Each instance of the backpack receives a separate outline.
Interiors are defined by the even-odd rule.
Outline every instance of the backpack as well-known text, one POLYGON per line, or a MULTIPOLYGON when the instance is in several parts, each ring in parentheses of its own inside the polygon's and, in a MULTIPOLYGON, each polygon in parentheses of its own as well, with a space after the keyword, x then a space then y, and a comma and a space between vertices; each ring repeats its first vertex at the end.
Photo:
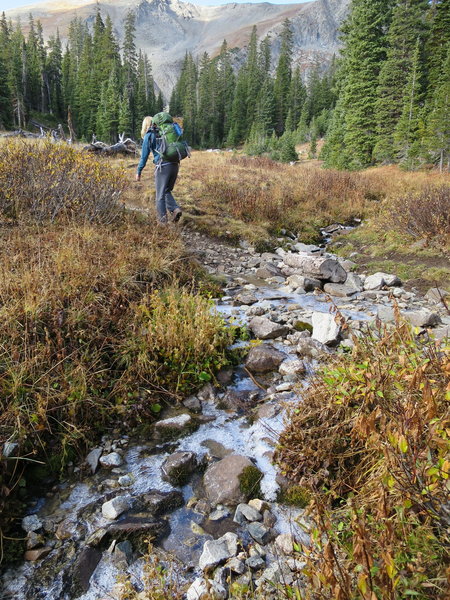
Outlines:
POLYGON ((182 131, 179 125, 173 122, 172 116, 165 112, 160 112, 155 115, 152 120, 152 124, 157 127, 156 134, 156 149, 160 156, 160 162, 179 162, 190 155, 188 145, 186 141, 182 139, 182 131))

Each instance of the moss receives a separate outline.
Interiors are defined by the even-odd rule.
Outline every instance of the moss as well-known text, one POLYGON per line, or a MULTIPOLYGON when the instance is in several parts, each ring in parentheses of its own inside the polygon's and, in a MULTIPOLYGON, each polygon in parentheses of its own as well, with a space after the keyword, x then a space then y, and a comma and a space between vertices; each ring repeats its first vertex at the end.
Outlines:
POLYGON ((297 331, 301 332, 302 331, 307 331, 311 332, 314 330, 313 329, 312 325, 306 322, 302 321, 297 321, 294 325, 294 329, 297 331))
POLYGON ((251 465, 244 468, 242 472, 239 477, 240 491, 245 495, 247 499, 256 498, 261 498, 261 492, 260 483, 262 479, 263 475, 260 470, 256 467, 251 465))
POLYGON ((278 496, 278 502, 299 508, 305 508, 310 502, 312 498, 312 495, 308 488, 300 485, 293 485, 282 491, 281 490, 278 496))

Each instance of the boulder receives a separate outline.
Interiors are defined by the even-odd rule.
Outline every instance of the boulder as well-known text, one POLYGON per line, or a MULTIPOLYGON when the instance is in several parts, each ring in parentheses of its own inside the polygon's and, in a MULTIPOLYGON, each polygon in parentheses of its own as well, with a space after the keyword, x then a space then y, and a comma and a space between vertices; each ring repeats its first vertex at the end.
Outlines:
POLYGON ((100 550, 88 546, 82 549, 75 562, 72 577, 72 589, 73 597, 77 597, 81 593, 86 593, 89 588, 89 582, 91 577, 102 557, 102 553, 100 550))
POLYGON ((367 277, 364 282, 364 290, 368 291, 381 290, 385 286, 391 287, 401 285, 401 280, 397 276, 381 272, 379 272, 367 277))
POLYGON ((348 273, 347 278, 344 284, 330 283, 325 284, 323 289, 327 293, 333 296, 340 297, 347 297, 359 292, 363 291, 363 283, 360 277, 353 273, 348 273))
POLYGON ((391 323, 395 321, 394 309, 390 306, 379 306, 377 309, 377 317, 384 323, 391 323))
POLYGON ((123 463, 123 459, 121 455, 116 452, 113 452, 108 454, 101 457, 100 457, 99 461, 102 466, 106 468, 113 468, 118 467, 123 463))
POLYGON ((240 489, 239 477, 246 467, 254 466, 250 459, 241 455, 234 454, 225 457, 221 460, 210 465, 206 471, 203 480, 206 495, 212 506, 219 504, 232 505, 236 505, 246 500, 245 494, 240 489))
POLYGON ((326 355, 330 352, 326 346, 322 343, 316 340, 309 337, 302 337, 297 341, 296 351, 299 356, 307 358, 316 359, 320 358, 326 355))
POLYGON ((274 277, 281 276, 281 271, 278 267, 271 263, 265 263, 258 268, 255 273, 258 278, 264 279, 268 279, 274 277))
POLYGON ((289 276, 286 283, 291 289, 295 289, 302 288, 307 292, 312 291, 317 288, 322 289, 322 282, 318 279, 297 274, 292 274, 294 275, 289 276))
POLYGON ((93 475, 96 471, 98 467, 99 460, 103 452, 101 448, 94 448, 94 449, 90 451, 86 457, 86 462, 90 467, 93 475))
POLYGON ((235 533, 229 532, 217 540, 209 540, 205 542, 202 553, 199 560, 199 567, 203 570, 207 568, 216 566, 231 558, 235 557, 237 553, 238 536, 235 533))
POLYGON ((305 253, 293 254, 288 253, 284 256, 283 260, 286 265, 295 269, 299 274, 313 277, 318 279, 335 283, 344 283, 347 277, 347 273, 338 260, 333 258, 314 255, 310 255, 305 253))
POLYGON ((140 501, 151 514, 156 516, 165 513, 169 512, 183 505, 183 496, 181 492, 176 490, 173 490, 169 492, 164 492, 157 490, 150 490, 140 498, 140 501))
POLYGON ((305 366, 302 360, 295 359, 289 359, 282 362, 279 368, 279 373, 284 376, 293 376, 303 374, 305 371, 305 366))
POLYGON ((262 344, 257 346, 252 347, 246 359, 245 364, 250 371, 257 373, 264 373, 273 371, 277 369, 287 356, 269 345, 262 344))
POLYGON ((289 332, 289 328, 282 324, 276 323, 265 317, 259 316, 255 316, 250 320, 249 326, 252 331, 257 338, 262 339, 273 339, 285 335, 289 332))
POLYGON ((443 300, 449 299, 450 293, 446 290, 442 288, 434 287, 426 291, 425 298, 430 302, 436 304, 441 304, 443 300))
POLYGON ((188 414, 181 414, 177 416, 159 421, 157 421, 154 425, 156 431, 164 438, 175 438, 187 433, 193 428, 194 423, 192 417, 188 414))
POLYGON ((294 543, 295 541, 293 535, 290 533, 285 533, 277 536, 274 542, 277 549, 283 554, 288 555, 293 553, 294 549, 294 543))
POLYGON ((237 306, 244 305, 250 305, 255 304, 258 300, 254 293, 253 293, 249 291, 243 291, 235 296, 233 299, 233 305, 237 306))
POLYGON ((335 315, 328 313, 314 312, 312 316, 312 321, 313 327, 312 338, 324 344, 333 344, 337 342, 341 329, 340 324, 336 322, 335 315))
POLYGON ((38 516, 34 514, 35 515, 28 515, 22 519, 22 529, 28 533, 37 531, 41 529, 43 525, 42 521, 40 520, 38 516))
POLYGON ((110 520, 114 520, 118 518, 121 514, 130 508, 132 500, 130 496, 118 496, 106 502, 102 506, 102 513, 105 518, 110 520))
POLYGON ((440 316, 436 313, 425 309, 413 311, 406 311, 402 312, 403 317, 414 327, 432 327, 440 324, 441 322, 440 316))
POLYGON ((194 452, 184 451, 186 452, 176 452, 167 457, 161 467, 162 473, 162 478, 167 481, 176 486, 182 485, 188 481, 190 475, 195 471, 197 464, 197 458, 194 452))

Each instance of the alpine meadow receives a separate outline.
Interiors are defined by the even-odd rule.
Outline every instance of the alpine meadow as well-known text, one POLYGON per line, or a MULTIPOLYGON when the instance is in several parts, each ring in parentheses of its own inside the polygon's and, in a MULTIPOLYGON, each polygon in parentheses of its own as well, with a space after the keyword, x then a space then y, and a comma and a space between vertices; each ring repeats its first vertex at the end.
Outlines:
POLYGON ((212 6, 175 0, 69 0, 63 3, 45 1, 1 13, 0 22, 0 599, 30 600, 448 600, 450 580, 450 0, 321 0, 284 4, 237 2, 212 6))

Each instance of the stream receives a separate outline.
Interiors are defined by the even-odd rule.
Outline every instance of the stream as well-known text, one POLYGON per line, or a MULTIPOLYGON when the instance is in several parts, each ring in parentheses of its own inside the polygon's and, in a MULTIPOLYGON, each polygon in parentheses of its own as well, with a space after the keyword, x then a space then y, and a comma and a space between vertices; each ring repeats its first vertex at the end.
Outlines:
MULTIPOLYGON (((126 563, 119 561, 109 545, 102 542, 104 548, 92 570, 80 564, 80 555, 86 546, 95 546, 91 540, 100 539, 111 522, 102 515, 102 503, 114 496, 125 494, 133 499, 140 499, 156 490, 160 493, 181 492, 182 497, 175 508, 164 514, 164 532, 158 537, 157 546, 174 555, 184 566, 179 576, 188 583, 199 573, 198 563, 205 541, 215 539, 228 531, 238 531, 244 540, 246 533, 233 522, 233 512, 219 506, 223 513, 221 519, 211 520, 200 508, 203 493, 201 469, 195 472, 187 484, 180 487, 172 485, 162 477, 161 467, 168 456, 175 452, 192 452, 203 467, 230 454, 237 454, 250 458, 262 473, 261 492, 276 520, 274 528, 277 534, 290 533, 295 528, 299 536, 305 536, 297 525, 304 511, 276 503, 279 484, 276 469, 271 460, 287 407, 300 399, 301 389, 292 375, 283 376, 276 372, 256 378, 265 390, 261 388, 242 366, 235 369, 228 383, 215 390, 209 385, 198 394, 200 411, 194 414, 183 405, 167 410, 162 419, 188 413, 200 422, 198 428, 167 442, 155 440, 133 440, 124 434, 102 439, 101 450, 105 454, 119 450, 123 463, 111 469, 100 468, 92 475, 86 471, 60 483, 50 497, 36 499, 29 507, 28 515, 35 515, 41 523, 47 553, 37 560, 29 560, 17 567, 8 569, 3 575, 0 598, 20 600, 100 600, 116 598, 115 591, 118 577, 126 571, 138 585, 142 575, 142 559, 135 556, 126 563), (221 408, 225 395, 248 402, 249 409, 221 408), (80 586, 73 584, 74 568, 88 571, 88 581, 80 586)), ((228 320, 248 325, 252 317, 258 313, 288 326, 299 340, 291 323, 300 320, 310 323, 313 313, 330 313, 330 303, 324 293, 288 289, 280 276, 265 280, 255 276, 255 267, 248 266, 255 260, 255 252, 245 249, 234 251, 224 249, 224 262, 229 274, 223 297, 217 300, 215 310, 228 320), (240 305, 235 302, 236 295, 242 291, 255 295, 250 305, 240 305)), ((388 306, 388 295, 381 291, 377 294, 357 294, 343 298, 334 298, 335 306, 356 329, 375 318, 379 305, 388 306)), ((296 345, 287 335, 262 342, 284 353, 287 359, 297 359, 296 345)), ((305 372, 302 376, 302 386, 307 385, 316 368, 317 361, 304 359, 305 372)), ((206 252, 216 253, 217 245, 199 236, 206 252)), ((215 262, 209 271, 217 272, 215 262)))

